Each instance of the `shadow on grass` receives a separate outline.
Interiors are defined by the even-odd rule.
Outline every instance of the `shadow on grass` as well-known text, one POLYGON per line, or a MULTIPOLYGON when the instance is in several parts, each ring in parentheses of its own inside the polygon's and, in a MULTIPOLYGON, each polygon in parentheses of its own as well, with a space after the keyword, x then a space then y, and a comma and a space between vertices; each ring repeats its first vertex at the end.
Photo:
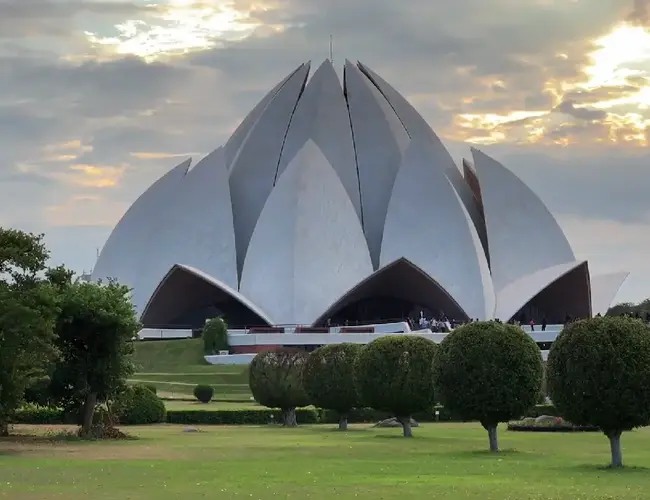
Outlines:
POLYGON ((586 473, 603 473, 620 475, 635 474, 642 474, 650 477, 650 467, 638 466, 610 467, 610 465, 594 464, 579 464, 573 466, 561 468, 564 471, 570 469, 586 473))
POLYGON ((497 452, 493 452, 488 449, 483 449, 465 450, 451 453, 448 455, 460 458, 465 458, 488 457, 497 459, 515 456, 519 458, 531 454, 512 448, 505 448, 507 449, 502 449, 497 452))

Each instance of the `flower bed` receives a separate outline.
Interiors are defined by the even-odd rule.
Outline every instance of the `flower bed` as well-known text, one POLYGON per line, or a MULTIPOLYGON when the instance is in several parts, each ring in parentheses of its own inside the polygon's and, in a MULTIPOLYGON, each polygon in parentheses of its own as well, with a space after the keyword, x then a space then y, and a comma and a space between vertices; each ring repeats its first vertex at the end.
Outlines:
POLYGON ((593 426, 577 426, 559 417, 553 416, 543 415, 536 418, 529 417, 519 421, 509 422, 507 427, 509 431, 532 432, 599 432, 600 428, 593 426))

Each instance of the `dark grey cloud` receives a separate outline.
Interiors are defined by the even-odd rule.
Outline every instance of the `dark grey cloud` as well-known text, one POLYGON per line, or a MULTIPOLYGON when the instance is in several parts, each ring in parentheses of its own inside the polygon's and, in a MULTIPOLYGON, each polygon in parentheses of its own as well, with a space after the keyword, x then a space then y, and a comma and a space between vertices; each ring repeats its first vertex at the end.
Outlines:
POLYGON ((606 117, 607 113, 601 110, 590 109, 582 107, 576 107, 575 101, 569 100, 565 100, 553 109, 556 112, 563 113, 579 120, 598 120, 606 117))

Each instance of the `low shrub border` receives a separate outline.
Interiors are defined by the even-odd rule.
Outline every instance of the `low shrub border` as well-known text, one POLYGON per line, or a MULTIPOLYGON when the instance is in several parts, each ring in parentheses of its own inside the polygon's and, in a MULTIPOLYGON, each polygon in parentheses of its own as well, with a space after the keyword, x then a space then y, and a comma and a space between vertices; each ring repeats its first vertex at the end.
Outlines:
MULTIPOLYGON (((279 422, 280 410, 261 408, 259 409, 229 409, 207 410, 167 410, 166 422, 172 424, 201 425, 264 425, 274 422, 279 422)), ((13 424, 53 425, 66 423, 64 412, 59 409, 39 407, 29 405, 18 410, 12 419, 13 424)), ((299 424, 338 424, 338 415, 334 411, 312 408, 301 408, 296 411, 297 419, 299 424)), ((388 413, 376 411, 370 408, 360 408, 352 411, 348 416, 349 423, 373 423, 392 417, 388 413)), ((461 422, 455 418, 442 407, 438 406, 431 411, 414 415, 414 419, 419 422, 461 422)), ((545 404, 536 406, 528 412, 530 417, 536 417, 542 415, 555 415, 555 408, 551 405, 545 404)))
POLYGON ((524 432, 561 432, 565 433, 570 432, 600 432, 599 427, 589 426, 559 425, 553 426, 542 426, 519 424, 508 424, 507 428, 509 431, 524 432))

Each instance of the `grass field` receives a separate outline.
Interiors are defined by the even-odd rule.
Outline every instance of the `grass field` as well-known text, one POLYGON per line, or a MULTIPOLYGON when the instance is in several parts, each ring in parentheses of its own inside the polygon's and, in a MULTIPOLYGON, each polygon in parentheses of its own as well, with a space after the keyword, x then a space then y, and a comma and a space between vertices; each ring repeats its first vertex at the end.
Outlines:
POLYGON ((202 341, 198 339, 181 340, 137 342, 133 359, 136 366, 136 372, 129 381, 133 383, 143 383, 155 385, 160 396, 178 398, 191 397, 195 386, 199 384, 211 385, 215 389, 214 400, 235 400, 248 401, 251 395, 249 390, 246 366, 209 365, 204 361, 202 349, 202 341))
MULTIPOLYGON (((650 466, 650 428, 624 435, 624 457, 630 468, 622 470, 605 470, 600 467, 608 462, 608 443, 601 434, 500 433, 502 447, 509 450, 497 455, 486 453, 486 433, 476 424, 429 424, 415 430, 415 439, 402 439, 396 429, 375 429, 356 424, 349 433, 340 433, 327 426, 306 426, 295 429, 267 427, 204 427, 200 433, 183 432, 183 426, 156 426, 127 429, 138 441, 81 443, 72 441, 51 442, 30 438, 0 439, 0 498, 14 500, 113 500, 175 500, 179 498, 254 499, 390 499, 571 500, 619 500, 649 498, 650 470, 640 466, 650 466)), ((34 428, 18 427, 14 431, 34 433, 34 428)))

